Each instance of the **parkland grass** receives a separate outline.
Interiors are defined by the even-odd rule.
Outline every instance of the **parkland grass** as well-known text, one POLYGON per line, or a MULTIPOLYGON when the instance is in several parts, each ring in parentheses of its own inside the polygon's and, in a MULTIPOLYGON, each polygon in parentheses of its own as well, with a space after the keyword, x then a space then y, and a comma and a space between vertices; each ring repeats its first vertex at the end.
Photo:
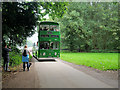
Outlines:
POLYGON ((60 56, 62 60, 73 63, 78 65, 82 65, 90 67, 101 70, 106 70, 104 71, 109 70, 118 70, 118 53, 61 53, 61 56, 60 56))

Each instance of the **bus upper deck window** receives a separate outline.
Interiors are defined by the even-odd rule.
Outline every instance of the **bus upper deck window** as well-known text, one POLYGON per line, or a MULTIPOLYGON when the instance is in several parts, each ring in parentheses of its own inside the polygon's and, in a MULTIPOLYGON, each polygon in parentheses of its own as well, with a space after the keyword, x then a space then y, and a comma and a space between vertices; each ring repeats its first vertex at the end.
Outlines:
POLYGON ((55 31, 59 31, 59 26, 56 26, 55 31))
POLYGON ((48 31, 49 29, 49 25, 40 25, 40 31, 48 31))
POLYGON ((50 31, 54 31, 54 28, 50 28, 50 31))
POLYGON ((54 25, 50 25, 50 31, 54 31, 55 26, 54 25))
POLYGON ((57 25, 50 25, 50 31, 59 31, 59 26, 57 25))
POLYGON ((44 31, 48 31, 48 28, 46 27, 44 27, 44 31))

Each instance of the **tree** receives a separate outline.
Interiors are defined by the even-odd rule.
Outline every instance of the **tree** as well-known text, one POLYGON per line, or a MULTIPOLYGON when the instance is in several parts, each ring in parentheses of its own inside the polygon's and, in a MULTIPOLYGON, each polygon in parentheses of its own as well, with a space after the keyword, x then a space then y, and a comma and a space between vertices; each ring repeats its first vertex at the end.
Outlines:
POLYGON ((45 15, 49 14, 52 18, 57 17, 62 17, 65 12, 66 7, 67 3, 64 3, 60 2, 62 3, 57 2, 53 3, 54 2, 3 2, 2 5, 2 12, 3 20, 2 18, 3 28, 3 35, 2 33, 3 42, 10 41, 12 42, 12 45, 20 44, 21 46, 21 44, 26 42, 26 38, 32 36, 35 32, 35 27, 39 24, 37 23, 43 20, 45 20, 44 17, 45 15))
POLYGON ((80 52, 80 49, 84 51, 92 50, 117 50, 118 47, 119 49, 119 43, 117 42, 119 38, 119 36, 118 32, 120 31, 118 23, 118 3, 115 4, 111 2, 108 3, 94 2, 83 3, 79 2, 75 3, 77 2, 72 2, 68 7, 67 15, 66 13, 62 19, 59 19, 57 20, 61 22, 61 34, 63 38, 62 37, 62 42, 67 46, 68 46, 71 51, 72 48, 72 52, 75 49, 79 49, 80 52))
POLYGON ((34 30, 37 23, 36 23, 38 19, 37 14, 34 12, 37 11, 37 5, 38 7, 37 3, 33 2, 35 3, 29 3, 21 2, 23 3, 13 2, 4 2, 2 5, 2 14, 3 18, 2 16, 3 20, 2 18, 3 26, 3 31, 2 36, 3 34, 3 39, 4 41, 6 36, 10 42, 11 41, 13 45, 20 44, 24 42, 25 42, 26 37, 31 36, 34 34, 34 30))
POLYGON ((87 47, 88 45, 86 39, 87 41, 87 34, 83 27, 84 24, 83 17, 80 16, 82 16, 81 12, 82 13, 79 7, 81 7, 84 5, 79 6, 81 5, 77 3, 70 3, 70 5, 68 7, 68 11, 67 11, 68 13, 62 18, 61 23, 61 33, 63 38, 62 39, 62 40, 67 47, 68 45, 69 50, 72 51, 78 49, 79 49, 79 51, 86 48, 87 49, 86 45, 87 47))

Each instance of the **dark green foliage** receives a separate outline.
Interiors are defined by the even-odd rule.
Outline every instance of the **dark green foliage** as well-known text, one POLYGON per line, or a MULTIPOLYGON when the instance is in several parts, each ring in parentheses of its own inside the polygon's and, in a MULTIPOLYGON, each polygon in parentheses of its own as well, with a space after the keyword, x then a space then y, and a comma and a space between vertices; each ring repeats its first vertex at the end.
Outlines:
POLYGON ((51 16, 54 20, 55 17, 61 18, 59 17, 62 17, 65 12, 66 7, 67 3, 63 2, 54 2, 56 3, 50 2, 3 2, 2 5, 2 31, 3 31, 2 35, 3 43, 8 42, 10 41, 13 46, 17 45, 15 44, 21 45, 25 44, 26 40, 27 37, 31 37, 35 32, 35 27, 39 24, 37 23, 43 20, 45 20, 47 19, 43 17, 46 15, 47 15, 51 16))
POLYGON ((61 18, 64 14, 66 11, 67 7, 65 7, 69 4, 66 2, 41 2, 39 3, 39 7, 43 7, 40 9, 39 10, 39 15, 40 13, 39 20, 45 20, 45 18, 43 18, 44 16, 48 14, 48 15, 52 17, 53 20, 55 17, 61 18), (44 10, 44 13, 40 11, 44 10))
POLYGON ((98 52, 118 52, 116 51, 120 49, 120 44, 119 40, 120 36, 119 34, 120 30, 118 22, 118 3, 115 4, 111 2, 106 3, 96 2, 90 2, 86 3, 80 2, 71 2, 68 7, 68 11, 67 12, 62 19, 57 19, 55 20, 60 21, 61 27, 61 37, 62 47, 69 48, 70 51, 74 51, 73 50, 84 52, 82 51, 89 52, 87 51, 98 52))
POLYGON ((22 55, 20 54, 16 54, 16 52, 11 52, 9 53, 10 61, 9 62, 10 66, 13 66, 11 67, 16 66, 22 63, 22 55))
POLYGON ((103 50, 97 49, 99 50, 93 49, 95 50, 90 50, 90 52, 97 53, 97 52, 102 53, 118 53, 118 50, 111 50, 107 49, 103 50))
POLYGON ((20 50, 14 46, 10 47, 13 49, 11 50, 18 54, 20 54, 20 50))
POLYGON ((31 61, 32 57, 30 54, 29 59, 29 63, 31 61))
POLYGON ((4 2, 2 5, 2 23, 3 21, 2 25, 3 29, 2 27, 3 34, 2 32, 3 38, 3 40, 10 39, 12 45, 20 44, 20 45, 24 42, 25 42, 26 37, 31 36, 34 34, 34 30, 36 25, 37 25, 37 22, 38 18, 36 13, 38 4, 34 2, 35 3, 29 3, 21 2, 23 3, 18 2, 20 3, 16 2, 4 2))

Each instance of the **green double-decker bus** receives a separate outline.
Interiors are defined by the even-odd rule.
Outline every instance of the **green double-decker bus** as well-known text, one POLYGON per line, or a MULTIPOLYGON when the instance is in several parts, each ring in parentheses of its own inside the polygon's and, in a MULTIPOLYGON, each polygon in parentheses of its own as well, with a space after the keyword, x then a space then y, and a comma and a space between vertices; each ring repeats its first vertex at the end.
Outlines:
POLYGON ((37 58, 45 58, 54 57, 58 57, 59 59, 60 55, 60 31, 59 24, 57 22, 43 21, 45 22, 40 22, 39 27, 39 28, 38 32, 39 30, 38 35, 38 47, 37 58))

